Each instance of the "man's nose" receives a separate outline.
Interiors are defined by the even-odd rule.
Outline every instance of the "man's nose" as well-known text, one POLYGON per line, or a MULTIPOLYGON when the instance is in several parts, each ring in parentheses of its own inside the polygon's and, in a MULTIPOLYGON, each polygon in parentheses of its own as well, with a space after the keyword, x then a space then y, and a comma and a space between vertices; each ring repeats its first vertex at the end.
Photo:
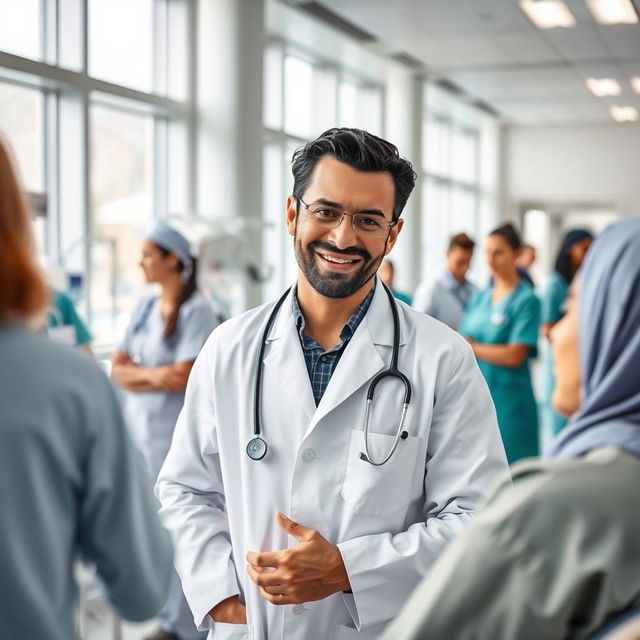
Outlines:
POLYGON ((344 215, 338 226, 332 229, 329 235, 329 238, 337 248, 344 249, 358 244, 358 237, 353 228, 352 220, 350 216, 344 215))

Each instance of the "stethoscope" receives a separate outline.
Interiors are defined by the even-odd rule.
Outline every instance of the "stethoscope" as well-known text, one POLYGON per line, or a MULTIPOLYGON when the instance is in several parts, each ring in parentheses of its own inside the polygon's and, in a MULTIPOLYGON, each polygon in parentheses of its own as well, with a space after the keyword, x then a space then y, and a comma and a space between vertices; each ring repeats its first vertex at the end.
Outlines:
POLYGON ((517 285, 513 291, 509 295, 504 308, 502 311, 496 311, 491 314, 490 320, 493 325, 499 326, 503 324, 507 316, 507 313, 512 303, 516 293, 520 288, 522 283, 520 280, 517 285))
MULTIPOLYGON (((391 458, 401 440, 405 440, 408 436, 408 432, 403 429, 407 411, 411 399, 412 389, 410 381, 398 368, 398 361, 400 337, 399 316, 396 303, 392 293, 387 286, 381 283, 388 296, 393 316, 393 347, 390 367, 375 376, 368 386, 364 422, 364 444, 365 452, 360 452, 360 459, 376 466, 382 466, 391 458), (393 444, 389 452, 379 461, 375 461, 370 453, 368 445, 368 438, 370 415, 377 386, 384 378, 395 378, 400 380, 404 387, 404 397, 402 413, 393 444)), ((253 460, 260 460, 265 457, 268 447, 261 433, 260 416, 263 358, 269 332, 280 308, 290 292, 289 288, 279 299, 274 306, 268 318, 261 340, 257 365, 257 372, 254 393, 254 436, 247 445, 246 449, 248 457, 253 460)))

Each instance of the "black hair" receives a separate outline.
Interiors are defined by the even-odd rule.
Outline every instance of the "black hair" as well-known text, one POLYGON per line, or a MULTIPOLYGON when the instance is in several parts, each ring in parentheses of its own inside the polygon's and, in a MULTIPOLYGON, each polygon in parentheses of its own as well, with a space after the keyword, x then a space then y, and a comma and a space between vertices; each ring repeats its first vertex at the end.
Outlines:
POLYGON ((489 233, 489 237, 495 235, 503 237, 512 249, 516 251, 522 248, 523 244, 520 236, 514 225, 511 223, 507 223, 498 227, 489 233))
MULTIPOLYGON (((176 330, 178 321, 180 308, 191 296, 197 289, 197 262, 196 258, 192 257, 188 267, 180 259, 177 266, 178 273, 182 274, 186 268, 190 269, 189 275, 183 283, 180 296, 175 307, 167 318, 165 323, 165 327, 163 333, 163 338, 166 342, 173 336, 176 330)), ((156 244, 155 245, 166 259, 172 252, 156 244)))
POLYGON ((331 128, 323 133, 316 139, 299 148, 294 152, 292 160, 292 171, 294 179, 293 195, 300 199, 308 187, 313 171, 321 157, 328 155, 360 171, 367 172, 388 172, 392 176, 394 183, 394 200, 393 221, 398 220, 414 187, 417 176, 409 161, 401 157, 395 145, 366 131, 352 128, 331 128))
POLYGON ((571 284, 575 275, 575 271, 571 261, 570 250, 572 246, 587 239, 593 239, 592 233, 585 229, 572 229, 566 233, 564 237, 555 260, 554 270, 564 279, 567 284, 571 284))

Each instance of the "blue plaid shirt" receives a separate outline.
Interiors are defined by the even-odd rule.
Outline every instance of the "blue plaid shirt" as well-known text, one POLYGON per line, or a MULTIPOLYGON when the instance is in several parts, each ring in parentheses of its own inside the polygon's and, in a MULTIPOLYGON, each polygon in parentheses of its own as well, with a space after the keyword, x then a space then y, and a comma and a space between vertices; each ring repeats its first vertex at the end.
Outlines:
POLYGON ((347 345, 367 311, 374 293, 375 283, 369 294, 357 308, 343 327, 340 336, 341 342, 325 352, 321 345, 308 335, 304 334, 305 322, 297 300, 297 293, 292 296, 293 315, 299 335, 316 405, 318 405, 325 391, 333 373, 347 345))

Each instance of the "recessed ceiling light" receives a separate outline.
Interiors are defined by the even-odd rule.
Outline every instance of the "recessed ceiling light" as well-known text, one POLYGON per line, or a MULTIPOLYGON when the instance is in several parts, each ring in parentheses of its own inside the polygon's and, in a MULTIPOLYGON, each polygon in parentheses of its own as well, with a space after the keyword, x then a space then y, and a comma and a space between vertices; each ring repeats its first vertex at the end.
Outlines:
POLYGON ((635 92, 640 94, 640 76, 636 77, 633 77, 630 79, 631 85, 633 89, 635 92))
POLYGON ((586 0, 587 5, 593 16, 598 23, 603 25, 622 24, 633 24, 638 23, 639 19, 631 0, 586 0))
POLYGON ((576 20, 566 5, 562 0, 520 0, 520 7, 534 24, 541 29, 545 29, 559 27, 571 27, 576 24, 576 20))
POLYGON ((621 122, 633 122, 638 120, 639 114, 638 109, 632 106, 614 106, 616 105, 610 107, 610 114, 616 121, 621 122))
POLYGON ((617 80, 610 78, 588 78, 585 82, 586 86, 596 97, 615 96, 619 95, 623 92, 621 86, 617 80))

